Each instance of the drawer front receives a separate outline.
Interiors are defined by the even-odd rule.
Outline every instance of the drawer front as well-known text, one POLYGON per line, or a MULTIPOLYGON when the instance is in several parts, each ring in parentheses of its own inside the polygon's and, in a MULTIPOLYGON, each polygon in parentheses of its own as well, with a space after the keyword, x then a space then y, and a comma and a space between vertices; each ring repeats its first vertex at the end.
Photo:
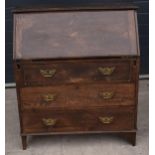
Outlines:
POLYGON ((135 91, 135 85, 133 84, 91 84, 79 85, 76 84, 72 85, 67 85, 47 87, 26 87, 21 89, 20 94, 22 103, 22 107, 25 109, 38 108, 38 109, 49 108, 77 108, 81 107, 102 106, 107 105, 105 106, 114 105, 134 105, 135 91))
POLYGON ((96 81, 111 82, 111 81, 118 82, 129 82, 133 81, 133 70, 132 65, 133 67, 133 61, 129 59, 128 60, 116 59, 108 59, 102 60, 104 59, 100 60, 89 60, 63 61, 40 61, 28 63, 23 63, 22 65, 23 69, 24 81, 25 85, 30 85, 34 86, 39 85, 51 85, 67 83, 87 83, 96 81))
POLYGON ((134 117, 133 108, 129 107, 125 108, 118 107, 120 108, 114 108, 110 107, 112 108, 100 109, 75 110, 66 110, 50 111, 52 110, 38 112, 36 111, 24 111, 23 114, 23 132, 25 133, 29 133, 56 132, 61 132, 92 131, 110 131, 129 130, 134 129, 134 117))

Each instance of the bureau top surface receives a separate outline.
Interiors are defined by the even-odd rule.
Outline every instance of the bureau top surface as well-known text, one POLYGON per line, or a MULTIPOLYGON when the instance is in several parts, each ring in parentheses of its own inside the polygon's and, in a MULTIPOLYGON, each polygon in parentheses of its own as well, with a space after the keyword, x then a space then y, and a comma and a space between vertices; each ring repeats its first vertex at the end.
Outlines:
POLYGON ((83 10, 81 11, 60 11, 52 12, 54 11, 42 12, 19 12, 14 14, 14 59, 31 59, 54 58, 91 57, 114 56, 131 56, 138 55, 137 32, 136 25, 135 10, 83 10))

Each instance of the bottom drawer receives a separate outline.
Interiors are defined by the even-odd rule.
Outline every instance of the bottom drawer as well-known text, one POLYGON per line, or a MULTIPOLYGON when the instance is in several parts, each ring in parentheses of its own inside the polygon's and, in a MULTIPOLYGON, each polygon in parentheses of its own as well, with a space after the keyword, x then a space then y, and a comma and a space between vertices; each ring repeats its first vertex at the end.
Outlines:
POLYGON ((110 131, 129 130, 134 129, 134 114, 133 110, 135 110, 131 107, 125 107, 111 108, 107 107, 109 108, 86 109, 88 110, 82 109, 84 110, 61 110, 55 111, 57 110, 36 111, 24 111, 22 115, 23 129, 23 133, 33 133, 62 132, 66 132, 87 131, 110 131))

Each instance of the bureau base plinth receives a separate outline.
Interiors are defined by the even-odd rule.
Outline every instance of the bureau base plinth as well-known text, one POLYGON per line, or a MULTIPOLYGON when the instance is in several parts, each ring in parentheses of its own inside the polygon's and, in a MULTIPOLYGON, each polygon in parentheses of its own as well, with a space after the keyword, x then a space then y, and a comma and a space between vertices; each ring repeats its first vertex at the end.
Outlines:
POLYGON ((76 135, 74 134, 78 135, 76 134, 80 135, 85 134, 85 135, 92 134, 103 134, 104 137, 104 134, 113 135, 113 136, 117 136, 125 140, 131 144, 133 146, 137 145, 136 144, 136 131, 125 131, 119 132, 121 131, 116 132, 104 131, 88 132, 88 131, 86 132, 80 132, 72 133, 70 132, 66 133, 68 132, 62 133, 63 132, 59 133, 47 133, 49 134, 45 133, 35 134, 36 133, 32 134, 34 133, 30 134, 23 134, 21 135, 22 145, 23 150, 26 150, 27 148, 27 140, 28 136, 35 136, 40 135, 38 136, 50 135, 51 137, 52 140, 52 134, 53 136, 56 135, 76 135))

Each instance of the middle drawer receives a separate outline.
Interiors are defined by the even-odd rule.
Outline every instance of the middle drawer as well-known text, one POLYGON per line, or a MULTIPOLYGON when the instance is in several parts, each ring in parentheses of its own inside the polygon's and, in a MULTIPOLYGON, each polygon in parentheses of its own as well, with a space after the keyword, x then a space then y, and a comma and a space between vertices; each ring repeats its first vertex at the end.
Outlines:
POLYGON ((59 86, 43 87, 29 87, 21 88, 21 92, 20 94, 23 108, 54 108, 73 108, 84 107, 110 105, 132 105, 134 104, 135 90, 135 85, 133 84, 94 84, 88 85, 90 84, 80 85, 75 84, 73 85, 63 85, 59 86))

